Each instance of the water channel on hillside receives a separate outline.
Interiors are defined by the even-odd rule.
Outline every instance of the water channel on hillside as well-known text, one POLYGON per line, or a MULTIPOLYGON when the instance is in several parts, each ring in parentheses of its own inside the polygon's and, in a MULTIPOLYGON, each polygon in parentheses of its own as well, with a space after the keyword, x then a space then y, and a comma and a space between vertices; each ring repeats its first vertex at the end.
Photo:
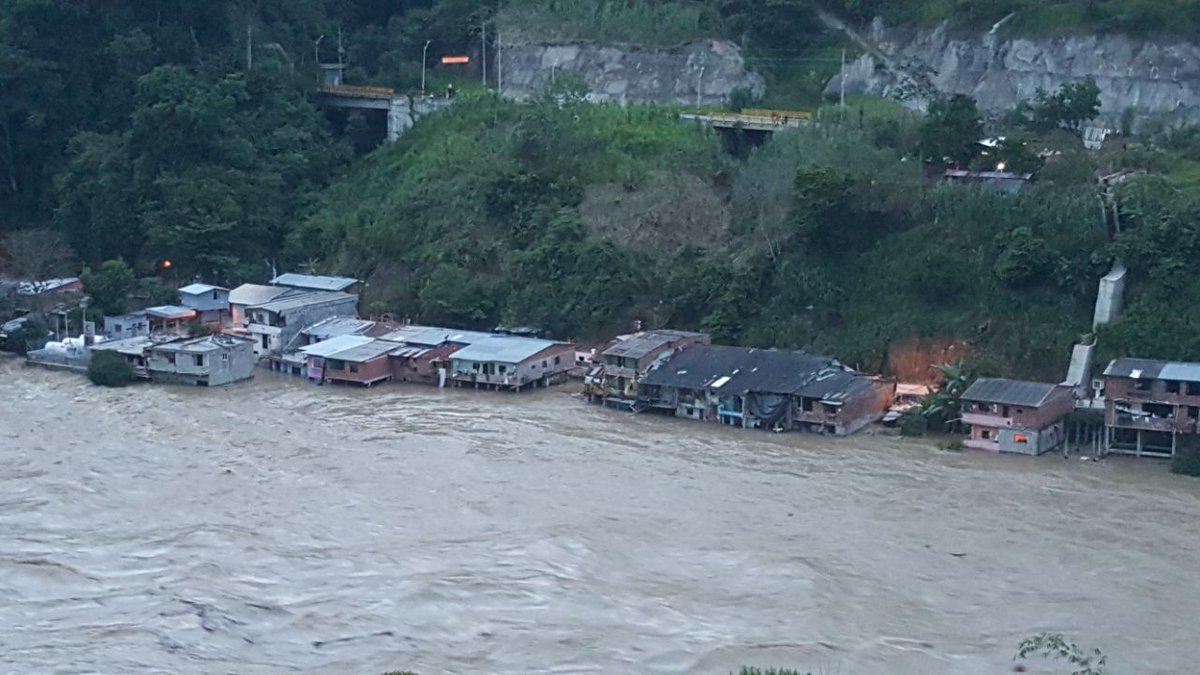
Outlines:
POLYGON ((847 440, 749 431, 595 409, 556 389, 515 395, 388 385, 370 390, 317 386, 265 372, 246 385, 214 390, 147 386, 102 391, 75 375, 42 371, 3 359, 0 369, 0 672, 373 673, 405 668, 421 673, 727 673, 743 664, 786 666, 842 675, 1009 674, 1017 641, 1039 631, 1060 631, 1107 652, 1115 675, 1194 673, 1200 654, 1193 625, 1200 603, 1200 483, 1172 475, 1159 462, 1111 460, 1098 463, 943 452, 895 439, 859 436, 847 440))

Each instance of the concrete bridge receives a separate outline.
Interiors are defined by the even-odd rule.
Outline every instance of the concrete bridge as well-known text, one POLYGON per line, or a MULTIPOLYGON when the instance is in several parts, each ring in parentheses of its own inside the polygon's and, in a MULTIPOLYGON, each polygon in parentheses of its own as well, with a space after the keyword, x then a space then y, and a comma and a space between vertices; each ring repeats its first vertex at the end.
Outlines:
POLYGON ((720 129, 738 129, 766 133, 804 126, 811 122, 811 114, 806 112, 763 110, 753 109, 735 113, 720 112, 700 113, 682 113, 680 119, 694 121, 720 129))
POLYGON ((387 141, 394 141, 423 116, 446 108, 453 104, 454 99, 398 94, 391 88, 354 86, 338 84, 327 84, 318 89, 318 103, 325 106, 350 109, 379 110, 387 115, 387 141))

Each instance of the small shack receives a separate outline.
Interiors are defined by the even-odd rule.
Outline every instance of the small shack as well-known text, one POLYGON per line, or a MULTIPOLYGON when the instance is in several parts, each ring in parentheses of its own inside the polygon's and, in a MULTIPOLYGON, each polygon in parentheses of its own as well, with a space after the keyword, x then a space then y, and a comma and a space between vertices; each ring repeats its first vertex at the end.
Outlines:
POLYGON ((324 377, 327 381, 358 384, 367 386, 392 379, 393 375, 389 355, 397 346, 393 343, 382 340, 368 338, 366 343, 337 352, 325 358, 324 377))

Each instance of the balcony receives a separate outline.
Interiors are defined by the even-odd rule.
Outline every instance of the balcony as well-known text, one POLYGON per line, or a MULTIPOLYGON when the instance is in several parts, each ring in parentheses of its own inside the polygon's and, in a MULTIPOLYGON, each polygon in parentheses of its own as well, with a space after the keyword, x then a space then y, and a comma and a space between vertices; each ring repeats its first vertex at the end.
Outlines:
POLYGON ((1009 427, 1013 427, 1013 421, 1011 417, 1004 417, 996 414, 975 412, 964 412, 962 415, 962 423, 969 425, 975 425, 992 428, 1009 427))
POLYGON ((1114 417, 1114 426, 1124 428, 1164 432, 1170 433, 1175 430, 1175 418, 1159 418, 1147 415, 1133 415, 1126 413, 1117 413, 1114 417))

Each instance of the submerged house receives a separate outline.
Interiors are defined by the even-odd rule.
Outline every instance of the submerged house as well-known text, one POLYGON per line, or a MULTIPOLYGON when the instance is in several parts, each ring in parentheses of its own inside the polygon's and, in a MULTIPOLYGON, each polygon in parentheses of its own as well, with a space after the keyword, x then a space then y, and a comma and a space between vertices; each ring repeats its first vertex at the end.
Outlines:
POLYGON ((247 338, 228 335, 211 335, 204 337, 157 343, 147 347, 145 351, 145 366, 150 381, 205 386, 217 386, 251 378, 256 364, 253 341, 247 338))
POLYGON ((711 341, 708 334, 661 329, 619 337, 604 349, 597 358, 601 363, 591 371, 585 381, 586 391, 589 400, 619 407, 630 407, 636 399, 639 379, 658 361, 692 345, 708 345, 711 341))
POLYGON ((962 422, 970 427, 968 438, 962 444, 967 447, 992 451, 1039 455, 1052 450, 1066 442, 1064 418, 1075 408, 1073 391, 1068 387, 1055 384, 992 378, 982 378, 975 381, 960 397, 962 408, 962 422))
POLYGON ((528 386, 546 386, 556 383, 565 378, 566 373, 573 365, 574 346, 568 343, 555 342, 541 339, 496 335, 459 349, 451 355, 452 367, 451 378, 457 386, 470 386, 486 388, 520 390, 528 386))
POLYGON ((201 323, 207 325, 222 325, 228 323, 230 319, 230 291, 222 287, 200 283, 193 283, 179 289, 180 305, 195 310, 197 314, 196 319, 201 323))
POLYGON ((640 381, 637 406, 641 409, 657 409, 678 416, 742 427, 809 431, 839 435, 852 433, 881 417, 893 400, 895 389, 893 382, 867 376, 844 366, 832 358, 791 351, 770 350, 714 345, 694 345, 677 353, 645 374, 640 381))
POLYGON ((393 373, 389 355, 396 347, 395 343, 377 339, 367 338, 368 342, 333 353, 324 358, 323 376, 326 381, 357 384, 367 386, 392 379, 393 373))
POLYGON ((1112 361, 1104 371, 1105 445, 1108 452, 1153 457, 1173 457, 1177 449, 1179 436, 1200 434, 1200 363, 1174 362, 1142 359, 1123 358, 1112 361))
POLYGON ((486 333, 428 326, 408 325, 382 335, 379 339, 391 342, 396 345, 390 355, 394 380, 419 382, 444 386, 452 365, 452 355, 464 347, 490 339, 493 335, 486 333))
POLYGON ((264 302, 245 306, 244 310, 247 323, 245 329, 255 341, 255 351, 259 356, 283 352, 295 346, 294 342, 302 329, 329 317, 356 317, 356 296, 339 292, 310 292, 289 290, 282 294, 264 302))
POLYGON ((111 340, 107 340, 95 343, 88 348, 90 352, 98 352, 105 351, 117 353, 124 357, 131 367, 134 376, 143 379, 148 378, 146 350, 157 342, 147 335, 111 340))
POLYGON ((336 337, 346 335, 365 335, 378 325, 373 321, 361 319, 351 316, 333 316, 301 329, 300 336, 300 346, 315 344, 336 337))

